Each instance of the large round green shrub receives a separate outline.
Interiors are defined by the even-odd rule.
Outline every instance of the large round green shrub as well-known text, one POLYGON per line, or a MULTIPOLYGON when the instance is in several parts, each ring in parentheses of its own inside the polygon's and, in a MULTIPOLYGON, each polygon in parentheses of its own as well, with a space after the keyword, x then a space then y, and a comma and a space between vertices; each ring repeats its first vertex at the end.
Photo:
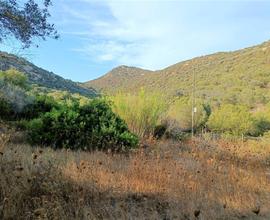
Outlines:
POLYGON ((248 108, 245 106, 239 105, 225 104, 221 106, 220 107, 220 108, 214 110, 212 114, 210 116, 207 124, 210 129, 211 130, 217 132, 223 133, 227 133, 238 136, 239 135, 245 135, 253 133, 256 128, 256 124, 254 119, 248 108))
POLYGON ((29 124, 28 129, 30 141, 35 144, 49 145, 55 148, 65 148, 89 150, 98 149, 111 149, 115 151, 125 150, 136 146, 138 142, 138 138, 134 134, 130 133, 126 124, 123 120, 113 113, 109 104, 103 100, 96 99, 83 106, 79 106, 79 104, 75 103, 71 106, 63 105, 58 109, 54 109, 50 112, 44 114, 37 119, 32 120, 29 124))

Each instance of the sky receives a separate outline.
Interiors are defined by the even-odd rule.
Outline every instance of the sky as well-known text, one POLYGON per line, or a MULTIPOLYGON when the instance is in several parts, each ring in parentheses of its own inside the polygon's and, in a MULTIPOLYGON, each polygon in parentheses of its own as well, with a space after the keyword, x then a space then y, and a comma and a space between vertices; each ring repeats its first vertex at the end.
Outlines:
POLYGON ((51 9, 51 20, 55 25, 61 37, 57 40, 39 41, 39 48, 33 48, 23 51, 19 50, 13 42, 0 46, 1 50, 16 53, 25 57, 38 66, 55 73, 65 78, 83 82, 100 77, 113 68, 122 65, 134 66, 154 70, 161 69, 184 60, 221 51, 231 51, 259 44, 270 39, 270 1, 258 0, 218 0, 214 1, 204 0, 190 1, 176 0, 75 0, 54 0, 51 9))

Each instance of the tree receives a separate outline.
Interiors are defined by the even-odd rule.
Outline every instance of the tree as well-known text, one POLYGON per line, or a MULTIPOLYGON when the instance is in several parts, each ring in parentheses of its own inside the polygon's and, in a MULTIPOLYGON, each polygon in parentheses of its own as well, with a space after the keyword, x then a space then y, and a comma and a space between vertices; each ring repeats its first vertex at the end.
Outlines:
POLYGON ((54 25, 48 22, 48 19, 50 16, 48 9, 51 4, 51 0, 43 0, 43 6, 37 3, 33 0, 26 0, 21 2, 14 0, 0 0, 0 42, 2 42, 9 36, 13 36, 23 44, 23 48, 27 48, 31 46, 34 38, 38 38, 44 40, 48 37, 52 37, 58 40, 59 36, 56 31, 54 25))

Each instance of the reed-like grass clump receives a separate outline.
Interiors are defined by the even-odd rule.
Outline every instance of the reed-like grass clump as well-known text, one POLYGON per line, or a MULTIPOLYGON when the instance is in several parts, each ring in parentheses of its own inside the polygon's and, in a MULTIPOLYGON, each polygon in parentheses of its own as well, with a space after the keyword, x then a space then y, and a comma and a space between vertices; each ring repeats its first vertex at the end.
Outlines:
POLYGON ((161 121, 165 116, 168 108, 168 104, 165 98, 162 94, 157 92, 147 93, 143 89, 137 94, 129 94, 119 93, 112 97, 110 97, 113 103, 113 110, 127 123, 130 130, 136 134, 141 137, 149 136, 153 134, 155 128, 161 121))

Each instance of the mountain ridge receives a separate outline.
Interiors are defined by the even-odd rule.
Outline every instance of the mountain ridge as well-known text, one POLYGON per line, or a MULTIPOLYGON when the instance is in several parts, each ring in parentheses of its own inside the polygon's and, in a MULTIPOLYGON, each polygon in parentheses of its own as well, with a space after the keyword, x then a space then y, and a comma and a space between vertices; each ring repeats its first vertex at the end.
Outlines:
MULTIPOLYGON (((104 82, 106 82, 106 84, 113 84, 120 88, 121 87, 125 85, 126 82, 130 80, 135 81, 139 79, 142 76, 146 74, 150 74, 155 72, 154 71, 142 69, 142 68, 126 66, 127 65, 122 65, 115 68, 114 68, 106 74, 98 78, 91 81, 98 89, 101 87, 104 82), (101 84, 98 82, 102 82, 101 84)), ((91 88, 91 84, 83 83, 83 84, 87 89, 90 85, 91 88)))
POLYGON ((17 56, 9 53, 0 51, 0 70, 3 71, 10 69, 10 68, 14 68, 23 73, 27 76, 30 83, 34 84, 51 89, 61 90, 79 94, 90 97, 94 97, 97 96, 97 91, 92 88, 86 88, 77 83, 70 80, 65 79, 58 75, 39 67, 23 58, 17 56))
MULTIPOLYGON (((113 78, 110 72, 95 80, 84 83, 86 87, 90 86, 102 92, 111 94, 119 91, 132 93, 137 91, 142 87, 147 90, 151 91, 156 90, 166 94, 170 97, 180 95, 190 96, 192 91, 193 77, 193 72, 196 77, 196 97, 209 100, 232 102, 241 102, 246 104, 250 104, 254 102, 263 103, 270 100, 270 93, 268 87, 270 88, 270 41, 266 41, 261 44, 234 51, 226 52, 219 52, 208 55, 198 57, 188 60, 179 62, 160 70, 154 71, 150 71, 151 74, 137 74, 136 80, 115 74, 113 78), (110 75, 110 83, 105 79, 110 75)), ((148 73, 148 70, 144 70, 144 73, 148 73)))

